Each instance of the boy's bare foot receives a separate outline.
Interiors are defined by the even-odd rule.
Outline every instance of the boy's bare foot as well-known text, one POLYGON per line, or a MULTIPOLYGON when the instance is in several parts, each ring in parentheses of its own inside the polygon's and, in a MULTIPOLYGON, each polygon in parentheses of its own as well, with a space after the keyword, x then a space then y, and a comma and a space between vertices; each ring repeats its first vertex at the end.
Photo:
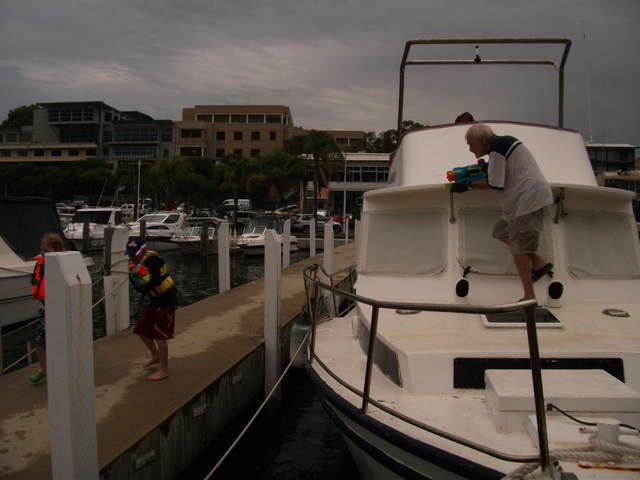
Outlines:
POLYGON ((159 363, 159 359, 157 358, 153 358, 143 364, 143 367, 147 368, 159 363))
POLYGON ((147 379, 151 381, 157 381, 165 379, 169 377, 169 376, 168 372, 160 370, 159 370, 154 373, 148 376, 147 379))

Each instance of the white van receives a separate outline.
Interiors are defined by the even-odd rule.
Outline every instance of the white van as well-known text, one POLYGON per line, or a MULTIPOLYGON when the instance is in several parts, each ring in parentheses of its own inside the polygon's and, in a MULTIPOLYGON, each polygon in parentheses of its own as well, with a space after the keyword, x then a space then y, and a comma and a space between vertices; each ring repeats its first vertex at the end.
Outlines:
MULTIPOLYGON (((238 210, 251 210, 251 204, 249 199, 238 199, 238 210)), ((226 210, 233 210, 234 206, 234 199, 227 199, 222 202, 222 207, 226 210)))

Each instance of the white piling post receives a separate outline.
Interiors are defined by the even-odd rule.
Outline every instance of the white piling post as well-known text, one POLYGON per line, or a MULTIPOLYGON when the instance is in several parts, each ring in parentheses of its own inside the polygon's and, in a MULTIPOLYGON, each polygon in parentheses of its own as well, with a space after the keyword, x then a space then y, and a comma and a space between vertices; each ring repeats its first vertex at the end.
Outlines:
MULTIPOLYGON (((265 377, 264 386, 266 395, 273 388, 279 376, 280 366, 280 353, 279 336, 280 326, 279 322, 280 312, 281 255, 281 245, 273 230, 269 229, 265 231, 264 282, 264 330, 265 352, 265 377)), ((279 402, 279 390, 274 393, 274 399, 279 402)))
POLYGON ((225 221, 218 223, 217 231, 218 251, 218 293, 227 292, 230 288, 230 246, 229 223, 225 221))
POLYGON ((46 254, 45 311, 46 318, 49 436, 51 452, 52 476, 53 480, 84 479, 97 479, 99 475, 97 448, 92 325, 92 303, 91 280, 84 261, 79 252, 57 252, 46 254))
POLYGON ((334 234, 332 226, 328 221, 324 226, 323 256, 323 266, 325 270, 329 274, 334 273, 334 234))
POLYGON ((126 245, 128 240, 129 230, 125 227, 121 226, 119 227, 108 227, 105 231, 105 248, 109 248, 107 240, 107 233, 109 228, 113 229, 110 245, 110 267, 108 273, 105 268, 105 275, 103 279, 105 298, 106 335, 108 336, 118 331, 126 330, 130 324, 129 291, 128 272, 127 268, 128 264, 128 258, 126 254, 126 245))
POLYGON ((290 251, 291 251, 290 247, 291 241, 290 243, 291 233, 291 220, 287 219, 284 223, 283 230, 283 249, 282 268, 283 270, 290 265, 290 251))
POLYGON ((350 221, 349 217, 345 217, 344 219, 345 231, 345 245, 349 243, 349 233, 350 221))
POLYGON ((313 219, 310 223, 309 228, 309 241, 310 257, 314 257, 316 254, 316 227, 315 222, 313 219))
POLYGON ((355 222, 354 235, 354 241, 356 244, 356 248, 359 244, 360 232, 361 224, 360 220, 356 220, 355 222))

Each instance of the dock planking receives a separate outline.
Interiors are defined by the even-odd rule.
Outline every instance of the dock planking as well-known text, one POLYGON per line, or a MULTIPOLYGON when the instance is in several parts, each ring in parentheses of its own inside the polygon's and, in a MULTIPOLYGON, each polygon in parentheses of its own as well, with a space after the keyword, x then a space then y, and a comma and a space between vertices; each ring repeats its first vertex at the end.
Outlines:
MULTIPOLYGON (((158 383, 145 380, 150 371, 141 366, 149 359, 142 343, 129 329, 94 342, 94 359, 99 468, 101 478, 172 478, 181 470, 254 399, 263 395, 263 280, 259 279, 178 309, 175 338, 170 341, 170 377, 158 383), (188 426, 200 415, 207 418, 195 428, 188 426), (192 432, 179 431, 173 436, 167 432, 183 428, 192 432)), ((34 366, 0 377, 1 404, 0 415, 0 476, 4 479, 51 478, 51 468, 46 381, 34 386, 27 379, 34 366)), ((280 327, 288 325, 302 309, 305 299, 302 271, 310 263, 322 263, 322 255, 293 264, 282 273, 280 327)), ((336 248, 334 255, 335 268, 339 270, 355 263, 354 243, 336 248)))

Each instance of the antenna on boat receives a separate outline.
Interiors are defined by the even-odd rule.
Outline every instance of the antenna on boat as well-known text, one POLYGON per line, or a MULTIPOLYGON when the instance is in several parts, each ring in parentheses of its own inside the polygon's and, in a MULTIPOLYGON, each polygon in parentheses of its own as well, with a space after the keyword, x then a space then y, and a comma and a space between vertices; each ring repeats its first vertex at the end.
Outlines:
POLYGON ((479 55, 479 45, 476 45, 475 48, 475 53, 474 62, 477 63, 481 63, 481 58, 479 55))

